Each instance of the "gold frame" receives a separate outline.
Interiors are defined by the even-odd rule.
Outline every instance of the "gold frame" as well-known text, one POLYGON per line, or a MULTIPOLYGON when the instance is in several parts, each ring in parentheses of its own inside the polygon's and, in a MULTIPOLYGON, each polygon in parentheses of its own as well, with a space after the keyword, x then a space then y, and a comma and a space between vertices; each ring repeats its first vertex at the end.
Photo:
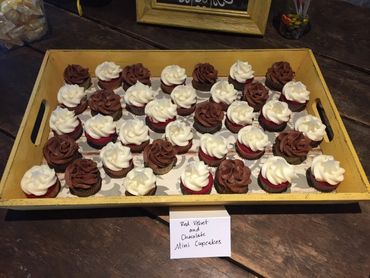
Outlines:
POLYGON ((136 6, 137 22, 144 23, 173 26, 218 31, 258 35, 263 35, 266 27, 271 1, 272 0, 248 0, 247 11, 242 11, 218 9, 203 7, 185 6, 170 4, 158 3, 157 0, 136 0, 136 6))

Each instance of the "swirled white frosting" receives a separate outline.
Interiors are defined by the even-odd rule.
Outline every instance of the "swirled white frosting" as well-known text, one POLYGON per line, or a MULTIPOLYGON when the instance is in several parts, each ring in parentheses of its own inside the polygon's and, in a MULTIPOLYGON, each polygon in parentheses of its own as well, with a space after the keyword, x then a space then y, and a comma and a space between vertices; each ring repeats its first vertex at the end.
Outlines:
POLYGON ((314 116, 310 115, 305 115, 307 116, 300 117, 295 123, 295 128, 296 130, 301 132, 305 135, 310 139, 314 141, 318 141, 322 140, 325 134, 325 132, 326 126, 322 123, 320 119, 314 116))
POLYGON ((293 179, 296 175, 294 171, 294 166, 288 164, 284 158, 276 156, 275 156, 268 158, 262 166, 261 173, 263 177, 273 184, 276 185, 286 182, 287 182, 291 183, 292 177, 293 179))
POLYGON ((181 175, 181 180, 184 186, 188 188, 193 191, 199 191, 203 188, 207 186, 209 182, 209 177, 210 173, 208 168, 204 163, 203 161, 191 161, 186 167, 184 171, 181 175))
POLYGON ((149 140, 149 130, 148 128, 142 120, 136 119, 131 119, 133 120, 128 120, 124 122, 121 126, 119 130, 119 137, 121 142, 126 145, 129 144, 141 145, 144 142, 149 140))
POLYGON ((177 120, 170 123, 166 126, 165 132, 165 136, 166 138, 171 144, 179 146, 184 146, 188 145, 189 141, 193 139, 193 135, 191 127, 185 124, 185 122, 178 120, 177 120))
POLYGON ((111 142, 101 149, 100 153, 100 157, 104 166, 114 171, 118 171, 122 169, 127 168, 130 166, 130 162, 132 159, 132 155, 129 147, 122 146, 122 144, 118 142, 116 143, 111 142))
POLYGON ((133 195, 138 196, 142 196, 146 194, 156 186, 156 177, 153 173, 153 170, 150 168, 135 168, 129 172, 126 177, 124 181, 124 184, 127 191, 133 195))
POLYGON ((210 134, 206 133, 201 136, 200 141, 200 146, 202 151, 206 154, 212 157, 215 157, 219 159, 223 158, 227 153, 227 140, 223 137, 219 135, 210 134))
POLYGON ((184 108, 190 108, 192 105, 196 103, 197 99, 196 91, 195 90, 192 86, 186 85, 179 85, 172 90, 171 97, 172 101, 178 106, 184 108))
POLYGON ((183 84, 187 77, 186 72, 185 74, 185 69, 177 65, 169 65, 164 68, 161 73, 161 80, 164 84, 169 86, 183 84))
POLYGON ((88 135, 95 139, 99 139, 105 137, 107 137, 115 133, 115 131, 116 127, 112 117, 110 116, 104 116, 100 114, 98 114, 93 117, 89 119, 85 122, 84 128, 88 135))
POLYGON ((268 137, 263 131, 263 130, 257 127, 253 126, 246 126, 241 129, 238 133, 238 141, 242 144, 248 147, 253 151, 263 151, 268 144, 269 143, 268 138, 268 137))
POLYGON ((176 117, 177 113, 177 106, 170 101, 172 100, 165 98, 167 99, 155 99, 149 102, 145 107, 145 114, 150 117, 153 122, 164 122, 169 119, 176 117))
POLYGON ((288 81, 284 86, 282 90, 282 92, 288 100, 297 102, 302 103, 304 103, 309 100, 309 97, 310 93, 302 82, 298 81, 299 82, 293 81, 288 81))
POLYGON ((231 78, 238 81, 239 83, 243 83, 247 81, 246 80, 253 78, 254 78, 254 70, 253 72, 252 67, 248 62, 244 62, 239 60, 237 62, 233 64, 230 68, 230 72, 229 73, 231 78))
POLYGON ((132 105, 138 107, 142 107, 152 100, 153 100, 157 92, 147 85, 143 84, 139 81, 137 81, 137 82, 134 86, 129 87, 125 93, 124 98, 125 102, 129 105, 132 105))
POLYGON ((254 115, 253 114, 253 108, 249 106, 247 102, 243 101, 234 101, 228 108, 227 112, 227 116, 229 120, 236 124, 243 125, 252 124, 254 115))
POLYGON ((54 169, 50 169, 48 165, 42 165, 40 166, 36 165, 29 169, 24 175, 21 181, 21 187, 23 191, 27 194, 32 194, 38 196, 46 194, 48 189, 52 186, 57 182, 57 178, 54 169))
POLYGON ((118 65, 117 65, 113 62, 103 62, 96 67, 95 72, 96 77, 100 80, 105 81, 110 81, 119 77, 121 72, 122 72, 122 68, 118 65))
POLYGON ((213 86, 212 86, 210 91, 212 96, 213 101, 217 103, 224 102, 222 103, 231 104, 237 97, 237 90, 235 90, 233 85, 224 80, 216 82, 213 86))
POLYGON ((57 95, 57 99, 59 103, 63 104, 68 107, 72 108, 77 106, 80 104, 82 97, 83 99, 86 95, 84 88, 77 85, 65 84, 59 90, 57 95))
POLYGON ((73 111, 70 111, 66 108, 62 108, 58 106, 51 114, 49 122, 49 127, 59 135, 65 134, 73 132, 78 125, 79 125, 79 121, 77 117, 73 111))
POLYGON ((292 112, 288 107, 287 103, 276 100, 270 100, 263 106, 262 111, 263 116, 268 120, 273 122, 277 124, 280 124, 284 122, 288 122, 291 114, 292 114, 292 112))
POLYGON ((311 167, 311 171, 317 181, 330 183, 328 184, 332 185, 336 185, 343 181, 344 179, 344 175, 345 171, 344 169, 340 167, 340 165, 339 161, 336 161, 333 156, 327 155, 319 155, 313 159, 311 167))

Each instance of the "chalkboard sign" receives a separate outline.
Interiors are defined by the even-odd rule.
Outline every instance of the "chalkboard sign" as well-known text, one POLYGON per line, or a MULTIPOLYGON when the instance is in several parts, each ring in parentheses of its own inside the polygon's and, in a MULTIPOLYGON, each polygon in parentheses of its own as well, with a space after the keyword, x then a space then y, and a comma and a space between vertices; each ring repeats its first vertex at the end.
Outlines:
POLYGON ((172 4, 176 5, 187 6, 194 6, 205 7, 215 9, 235 10, 238 11, 246 11, 248 6, 248 0, 157 0, 158 3, 172 4))

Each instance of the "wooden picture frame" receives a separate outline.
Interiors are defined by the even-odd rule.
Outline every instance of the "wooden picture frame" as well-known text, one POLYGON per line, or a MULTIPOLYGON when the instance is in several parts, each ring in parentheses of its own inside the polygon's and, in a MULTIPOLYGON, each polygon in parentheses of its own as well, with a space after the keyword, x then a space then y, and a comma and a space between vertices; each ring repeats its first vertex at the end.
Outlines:
MULTIPOLYGON (((219 31, 258 35, 263 35, 265 31, 267 21, 271 2, 271 0, 251 0, 247 1, 247 10, 239 10, 210 7, 189 6, 190 4, 184 4, 198 0, 172 0, 178 4, 162 3, 172 1, 154 0, 136 0, 136 4, 137 22, 144 23, 181 27, 219 31)), ((202 2, 218 3, 231 2, 224 0, 205 0, 202 2)))

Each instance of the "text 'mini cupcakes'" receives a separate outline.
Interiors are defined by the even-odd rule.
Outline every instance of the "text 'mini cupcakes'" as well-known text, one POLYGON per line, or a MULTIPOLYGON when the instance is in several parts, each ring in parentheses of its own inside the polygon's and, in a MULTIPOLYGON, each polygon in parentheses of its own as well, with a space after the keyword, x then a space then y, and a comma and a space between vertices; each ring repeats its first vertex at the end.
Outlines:
POLYGON ((192 143, 193 135, 191 127, 187 125, 184 121, 177 120, 170 123, 166 126, 165 134, 166 140, 170 142, 174 147, 176 151, 177 154, 182 154, 187 153, 192 146, 192 143))
POLYGON ((229 83, 233 85, 236 90, 242 91, 245 85, 253 81, 254 77, 254 70, 253 72, 252 67, 248 62, 244 62, 239 60, 233 64, 230 68, 228 80, 229 83))
POLYGON ((169 94, 172 92, 175 87, 185 84, 187 76, 185 72, 185 69, 177 65, 169 65, 164 68, 161 73, 161 88, 164 93, 169 94))
POLYGON ((309 99, 310 92, 308 91, 306 87, 302 82, 291 81, 287 83, 286 83, 283 88, 279 100, 283 101, 287 103, 291 111, 296 112, 302 111, 304 110, 309 99))
POLYGON ((175 120, 177 115, 177 109, 176 105, 172 103, 170 99, 154 99, 146 105, 145 110, 146 118, 146 122, 149 128, 155 132, 160 133, 164 133, 166 128, 167 124, 175 120))
POLYGON ((73 111, 76 115, 80 114, 85 110, 86 110, 88 104, 87 99, 87 97, 83 87, 80 87, 77 85, 64 84, 59 90, 57 95, 57 99, 59 103, 62 108, 66 108, 71 111, 73 111))
POLYGON ((227 140, 223 137, 219 135, 209 134, 203 134, 200 139, 200 146, 198 154, 200 160, 204 161, 208 165, 212 167, 217 167, 225 158, 226 160, 226 155, 228 151, 228 147, 227 140))
POLYGON ((49 125, 55 135, 67 135, 73 139, 76 140, 82 135, 83 131, 82 125, 80 119, 76 116, 74 112, 69 110, 65 108, 62 108, 58 106, 51 114, 49 121, 49 125))
POLYGON ((186 116, 191 114, 194 112, 196 105, 197 97, 196 92, 194 88, 188 85, 179 85, 174 88, 171 94, 171 98, 173 102, 177 105, 177 114, 182 116, 186 116))
POLYGON ((117 136, 116 133, 116 126, 111 116, 105 116, 98 114, 91 118, 86 121, 84 126, 86 139, 88 144, 94 148, 100 149, 110 142, 115 141, 117 136))
POLYGON ((242 128, 248 125, 251 125, 253 121, 254 116, 253 112, 253 108, 249 106, 247 102, 241 101, 234 101, 229 107, 227 110, 226 116, 225 125, 231 132, 236 133, 242 128))
POLYGON ((136 167, 129 172, 124 180, 124 185, 126 189, 125 194, 127 196, 150 196, 155 194, 157 188, 156 183, 156 177, 153 172, 152 168, 142 168, 136 167))
POLYGON ((184 195, 195 195, 208 194, 211 192, 213 185, 213 177, 207 166, 201 161, 192 161, 186 166, 184 171, 181 175, 180 180, 180 189, 184 195))
POLYGON ((83 68, 82 66, 74 64, 71 64, 66 67, 64 71, 64 79, 66 84, 77 85, 84 88, 85 90, 89 88, 91 85, 91 79, 88 68, 83 68))
POLYGON ((106 145, 106 146, 102 148, 100 152, 100 156, 103 166, 104 171, 112 178, 122 178, 126 176, 129 171, 133 169, 134 166, 131 153, 130 148, 123 146, 120 142, 115 143, 111 142, 106 145))
POLYGON ((270 100, 262 107, 262 111, 258 119, 261 126, 264 129, 271 132, 278 132, 283 131, 286 127, 292 113, 287 104, 283 102, 276 100, 270 100))
POLYGON ((266 146, 269 144, 268 137, 263 131, 263 130, 258 127, 252 126, 247 126, 243 128, 238 132, 238 137, 235 146, 236 150, 240 157, 250 160, 258 159, 264 155, 266 146))
POLYGON ((113 62, 103 62, 97 66, 95 70, 95 74, 98 79, 98 86, 103 89, 115 90, 121 86, 122 80, 121 76, 122 72, 122 68, 118 65, 113 62))

